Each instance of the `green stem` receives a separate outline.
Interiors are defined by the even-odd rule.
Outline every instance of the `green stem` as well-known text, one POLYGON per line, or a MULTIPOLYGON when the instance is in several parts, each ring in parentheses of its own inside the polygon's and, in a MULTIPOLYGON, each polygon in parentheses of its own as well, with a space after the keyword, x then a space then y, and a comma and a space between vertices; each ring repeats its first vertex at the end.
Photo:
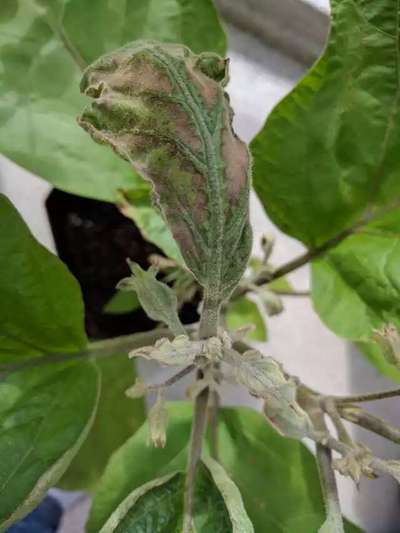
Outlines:
POLYGON ((150 330, 149 332, 137 333, 89 343, 87 349, 75 352, 55 353, 45 353, 41 356, 26 360, 13 364, 0 365, 0 378, 4 379, 11 373, 50 364, 57 364, 82 359, 107 357, 126 353, 141 346, 152 345, 157 340, 163 337, 171 337, 171 332, 165 328, 150 330))
MULTIPOLYGON (((195 400, 189 452, 185 487, 184 504, 184 520, 183 533, 189 533, 192 531, 193 513, 193 500, 195 479, 198 463, 200 459, 202 450, 202 446, 207 423, 207 411, 210 398, 210 389, 207 387, 197 396, 195 400)), ((219 319, 220 302, 216 300, 213 296, 206 292, 203 303, 199 328, 199 339, 206 339, 217 335, 219 319)), ((200 370, 196 379, 202 379, 203 374, 200 370)), ((217 413, 213 414, 216 418, 217 413)))
MULTIPOLYGON (((316 443, 316 454, 322 492, 326 513, 326 520, 325 524, 327 527, 331 526, 332 531, 344 533, 344 528, 338 493, 336 478, 332 463, 332 453, 330 449, 320 443, 316 443)), ((313 419, 317 430, 325 433, 328 431, 325 422, 323 414, 321 413, 313 419)))

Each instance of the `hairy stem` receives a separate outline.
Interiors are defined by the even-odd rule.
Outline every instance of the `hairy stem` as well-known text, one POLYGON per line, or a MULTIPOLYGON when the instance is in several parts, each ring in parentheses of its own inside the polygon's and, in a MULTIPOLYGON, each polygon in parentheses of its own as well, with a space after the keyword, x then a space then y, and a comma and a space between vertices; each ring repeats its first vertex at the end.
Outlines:
MULTIPOLYGON (((203 439, 205 433, 207 418, 207 412, 210 396, 210 391, 207 386, 196 398, 195 401, 188 460, 184 500, 184 522, 183 533, 189 533, 192 529, 193 501, 194 485, 198 462, 201 456, 203 439)), ((202 309, 199 330, 199 339, 205 339, 217 335, 219 320, 219 316, 220 302, 216 300, 210 295, 206 291, 202 309)), ((197 379, 203 379, 203 373, 199 370, 197 379)))
MULTIPOLYGON (((316 452, 319 475, 326 513, 326 526, 336 533, 344 533, 344 528, 338 493, 336 478, 332 463, 332 453, 330 449, 320 443, 316 443, 316 452)), ((319 431, 327 432, 325 421, 322 413, 314 418, 314 423, 319 431)))
POLYGON ((384 399, 400 396, 400 389, 392 389, 392 390, 380 392, 363 394, 359 395, 340 397, 335 397, 334 400, 337 405, 340 405, 350 403, 354 403, 374 401, 384 399))
POLYGON ((219 409, 220 401, 219 395, 217 391, 213 391, 211 395, 210 423, 210 452, 213 459, 218 460, 218 413, 219 409))
POLYGON ((183 533, 190 533, 192 529, 193 500, 195 479, 198 462, 201 456, 203 439, 206 427, 207 417, 207 410, 209 399, 209 388, 207 387, 197 396, 195 401, 193 419, 191 432, 189 456, 188 460, 186 480, 185 485, 184 508, 184 516, 183 533))
POLYGON ((196 367, 193 363, 184 368, 180 371, 169 378, 165 382, 158 384, 151 384, 146 386, 147 392, 154 392, 164 388, 169 387, 173 385, 182 379, 187 375, 193 371, 196 367))
POLYGON ((381 436, 400 445, 400 429, 392 425, 383 419, 375 416, 369 413, 360 407, 353 405, 346 405, 344 406, 338 406, 338 409, 340 416, 347 420, 381 436))

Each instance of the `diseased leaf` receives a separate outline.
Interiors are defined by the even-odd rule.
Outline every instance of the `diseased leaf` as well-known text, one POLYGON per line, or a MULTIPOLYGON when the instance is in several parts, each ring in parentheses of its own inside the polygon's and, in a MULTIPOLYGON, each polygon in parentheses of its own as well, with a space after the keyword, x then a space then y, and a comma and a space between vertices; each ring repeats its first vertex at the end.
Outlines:
POLYGON ((231 367, 235 381, 248 389, 251 394, 264 400, 263 412, 270 423, 280 434, 289 437, 300 439, 311 436, 313 432, 312 423, 308 415, 300 406, 297 401, 297 385, 293 379, 287 377, 279 363, 270 357, 266 357, 260 352, 256 350, 249 350, 241 354, 232 349, 224 349, 224 359, 231 367))
POLYGON ((163 390, 159 388, 156 402, 150 409, 148 415, 150 439, 156 448, 165 447, 166 441, 166 434, 169 416, 165 400, 165 394, 163 390))
POLYGON ((99 392, 99 375, 92 363, 85 362, 53 366, 49 365, 12 374, 0 384, 0 528, 2 532, 28 513, 42 500, 49 488, 56 484, 81 446, 89 431, 95 416, 99 392))
POLYGON ((100 58, 86 70, 81 83, 81 91, 94 99, 81 116, 78 123, 99 143, 109 145, 152 184, 154 198, 169 226, 187 265, 205 290, 207 298, 219 303, 229 295, 240 279, 246 266, 251 246, 251 232, 248 216, 249 174, 249 155, 245 144, 237 138, 232 129, 232 111, 224 91, 227 75, 227 61, 211 53, 196 55, 183 45, 165 45, 152 41, 137 41, 100 58))
POLYGON ((134 311, 140 308, 140 303, 137 296, 134 292, 129 292, 119 291, 111 298, 103 308, 103 312, 106 314, 120 314, 129 313, 134 311))
POLYGON ((137 295, 141 305, 149 317, 154 320, 164 322, 175 335, 185 335, 185 330, 179 319, 177 311, 177 297, 171 288, 156 279, 157 270, 153 265, 146 271, 142 269, 139 265, 129 260, 128 262, 133 274, 128 278, 123 279, 118 285, 119 290, 135 291, 137 295))
POLYGON ((134 189, 141 181, 128 165, 91 142, 77 126, 75 120, 84 102, 77 90, 82 68, 99 56, 133 39, 154 38, 167 42, 182 42, 198 53, 207 50, 224 54, 226 45, 224 35, 211 0, 172 0, 167 3, 163 0, 137 0, 133 2, 97 0, 94 13, 93 0, 2 0, 0 11, 0 61, 2 76, 0 87, 0 151, 18 164, 47 180, 58 188, 84 196, 113 201, 117 200, 117 189, 134 189))
POLYGON ((322 243, 353 224, 367 207, 389 203, 400 196, 400 114, 398 81, 399 59, 398 41, 399 27, 398 5, 396 1, 367 2, 363 0, 331 0, 332 21, 328 44, 322 57, 299 84, 271 113, 264 127, 251 145, 254 159, 254 187, 269 216, 282 230, 312 247, 322 243))
POLYGON ((153 346, 146 346, 134 350, 128 355, 132 358, 137 357, 142 357, 146 359, 156 361, 164 366, 173 366, 188 365, 193 363, 196 357, 200 352, 202 348, 202 343, 199 341, 191 341, 187 335, 179 335, 171 341, 166 338, 162 338, 156 341, 153 346))
POLYGON ((49 352, 64 352, 82 350, 86 345, 86 336, 84 331, 83 304, 78 284, 61 261, 36 241, 17 211, 6 197, 0 194, 0 322, 0 363, 7 363, 40 355, 49 352))
MULTIPOLYGON (((220 460, 227 474, 237 486, 241 494, 245 508, 256 533, 268 531, 288 533, 309 533, 318 530, 325 516, 315 461, 311 453, 299 442, 282 437, 268 425, 262 415, 247 408, 222 408, 219 413, 218 435, 220 460)), ((88 533, 97 533, 120 503, 137 488, 153 479, 185 469, 187 444, 190 435, 192 408, 190 404, 175 402, 168 406, 170 415, 166 447, 157 449, 146 445, 148 432, 147 423, 116 452, 107 467, 94 499, 87 528, 88 533)), ((209 495, 211 501, 222 497, 215 485, 208 482, 202 475, 198 481, 199 491, 209 495)), ((215 524, 206 521, 214 519, 211 513, 202 513, 204 532, 219 531, 215 524)), ((355 527, 347 524, 346 533, 360 531, 355 527)), ((200 514, 198 512, 196 526, 199 527, 200 514)), ((227 532, 231 533, 233 527, 229 524, 227 532)), ((208 457, 208 445, 205 451, 208 457)))
POLYGON ((225 319, 226 321, 226 325, 230 330, 234 330, 244 326, 254 325, 254 329, 249 331, 247 338, 258 341, 267 341, 267 334, 264 320, 259 311, 257 304, 244 297, 240 298, 232 301, 228 305, 225 319))
POLYGON ((115 354, 111 357, 96 359, 96 365, 101 372, 102 382, 102 389, 95 420, 86 440, 57 486, 66 490, 91 490, 95 489, 107 463, 114 451, 141 426, 145 419, 144 401, 136 398, 134 402, 125 396, 125 392, 135 377, 135 367, 125 354, 115 354))

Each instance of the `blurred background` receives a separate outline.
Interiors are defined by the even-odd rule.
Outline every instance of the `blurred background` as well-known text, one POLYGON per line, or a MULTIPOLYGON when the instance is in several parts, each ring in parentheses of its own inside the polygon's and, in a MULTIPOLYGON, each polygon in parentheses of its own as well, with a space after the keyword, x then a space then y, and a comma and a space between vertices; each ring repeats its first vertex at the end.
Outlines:
MULTIPOLYGON (((329 26, 328 11, 328 0, 242 0, 236 3, 229 0, 218 0, 217 4, 228 34, 231 79, 228 89, 235 114, 235 129, 245 141, 250 141, 261 127, 273 106, 292 88, 318 56, 323 48, 329 26)), ((322 324, 312 308, 308 298, 286 297, 285 312, 267 320, 269 342, 262 346, 263 351, 281 360, 289 372, 300 377, 303 382, 315 389, 342 395, 391 388, 391 383, 381 376, 352 345, 339 339, 322 324)), ((70 199, 53 193, 49 200, 51 186, 0 156, 0 191, 10 197, 39 241, 51 250, 60 252, 60 242, 71 237, 70 249, 60 253, 76 262, 71 251, 79 240, 79 233, 68 233, 63 225, 62 209, 66 209, 70 199)), ((397 485, 390 479, 362 480, 358 491, 351 481, 340 477, 339 482, 342 507, 346 515, 369 533, 394 533, 400 531, 400 503, 397 485)), ((272 235, 276 241, 272 262, 277 266, 302 253, 302 246, 296 241, 282 234, 266 217, 257 201, 253 196, 251 210, 254 233, 255 253, 260 253, 259 242, 263 234, 272 235)), ((69 494, 55 491, 66 511, 60 533, 82 533, 89 498, 83 494, 69 494)), ((352 426, 351 430, 356 439, 361 438, 378 455, 399 459, 399 449, 395 445, 352 426)), ((395 424, 400 426, 400 413, 397 400, 384 400, 367 407, 395 424)), ((257 405, 254 399, 232 387, 226 387, 225 403, 257 405)), ((156 382, 162 379, 160 369, 153 365, 140 362, 140 372, 146 381, 156 382)), ((308 267, 304 267, 290 276, 296 289, 308 290, 309 276, 308 267)), ((118 232, 108 233, 110 239, 120 239, 125 231, 132 232, 117 220, 118 232)), ((172 393, 172 397, 180 397, 185 387, 184 382, 172 393)), ((91 204, 83 204, 80 208, 102 213, 91 204)), ((105 205, 104 210, 111 226, 115 222, 105 205)), ((99 283, 108 284, 95 272, 99 283)), ((110 325, 109 335, 113 335, 113 326, 110 325)), ((129 331, 129 324, 124 325, 129 331)))

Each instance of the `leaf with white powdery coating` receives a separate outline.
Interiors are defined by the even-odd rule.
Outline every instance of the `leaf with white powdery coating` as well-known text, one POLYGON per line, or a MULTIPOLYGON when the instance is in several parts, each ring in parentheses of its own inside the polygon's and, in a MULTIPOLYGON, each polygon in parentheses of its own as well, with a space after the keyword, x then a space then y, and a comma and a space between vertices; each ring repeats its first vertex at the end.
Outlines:
POLYGON ((252 143, 252 151, 254 158, 254 187, 269 216, 282 230, 311 247, 319 245, 353 224, 367 207, 390 203, 400 195, 400 95, 398 73, 400 65, 398 41, 400 23, 398 2, 393 0, 366 1, 362 0, 331 0, 331 30, 326 50, 320 59, 293 91, 279 103, 270 115, 264 127, 252 143))
POLYGON ((153 186, 153 196, 169 226, 186 263, 206 292, 206 297, 218 304, 229 295, 240 279, 246 266, 251 246, 251 233, 248 214, 249 180, 249 156, 246 145, 232 131, 232 113, 224 88, 227 78, 227 61, 214 54, 195 54, 183 45, 167 45, 151 41, 137 41, 100 58, 86 70, 81 83, 82 92, 93 99, 93 104, 85 109, 78 122, 98 143, 110 145, 122 158, 130 162, 153 186))

